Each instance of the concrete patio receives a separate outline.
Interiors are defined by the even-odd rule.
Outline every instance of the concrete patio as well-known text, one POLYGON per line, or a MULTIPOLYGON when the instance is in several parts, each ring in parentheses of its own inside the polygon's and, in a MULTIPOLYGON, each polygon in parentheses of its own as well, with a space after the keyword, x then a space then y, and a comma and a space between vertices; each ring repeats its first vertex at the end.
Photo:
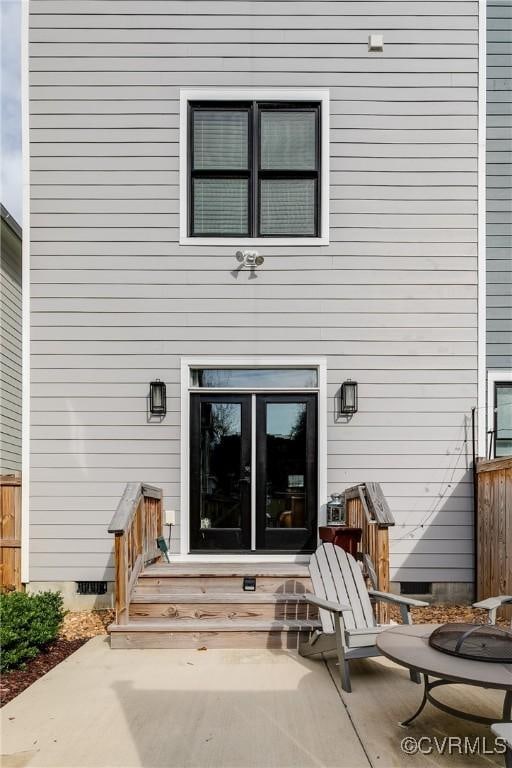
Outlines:
MULTIPOLYGON (((96 637, 1 710, 3 768, 37 767, 55 768, 131 766, 186 768, 294 768, 326 766, 341 768, 415 766, 503 766, 503 756, 491 753, 495 741, 487 728, 449 717, 428 705, 416 723, 406 730, 398 722, 413 712, 422 695, 420 687, 410 682, 407 672, 382 659, 353 663, 353 694, 340 694, 334 661, 327 663, 305 660, 290 652, 263 650, 175 650, 111 651, 107 637, 96 637), (452 755, 446 743, 443 755, 437 749, 445 736, 468 738, 471 746, 479 736, 480 754, 461 754, 452 740, 452 755), (400 746, 406 736, 431 738, 431 754, 407 755, 400 746)), ((456 686, 442 694, 446 702, 491 716, 499 714, 502 698, 498 693, 456 686)))

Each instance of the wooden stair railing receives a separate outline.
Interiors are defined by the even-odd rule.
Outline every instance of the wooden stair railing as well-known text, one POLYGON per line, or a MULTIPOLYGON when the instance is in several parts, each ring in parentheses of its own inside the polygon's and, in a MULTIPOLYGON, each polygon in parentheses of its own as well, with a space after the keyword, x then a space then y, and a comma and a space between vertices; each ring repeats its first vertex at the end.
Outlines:
POLYGON ((115 534, 115 607, 117 624, 127 624, 128 620, 131 595, 138 577, 144 566, 158 559, 160 555, 156 540, 162 533, 163 516, 162 509, 163 494, 161 489, 142 483, 133 483, 127 484, 108 529, 109 533, 115 534))
MULTIPOLYGON (((358 549, 367 574, 375 589, 384 592, 389 592, 390 585, 389 572, 389 535, 388 528, 396 524, 380 485, 372 481, 349 488, 344 492, 346 512, 347 525, 362 528, 362 534, 358 549)), ((388 607, 386 603, 380 603, 377 607, 378 620, 382 623, 388 622, 388 607)))

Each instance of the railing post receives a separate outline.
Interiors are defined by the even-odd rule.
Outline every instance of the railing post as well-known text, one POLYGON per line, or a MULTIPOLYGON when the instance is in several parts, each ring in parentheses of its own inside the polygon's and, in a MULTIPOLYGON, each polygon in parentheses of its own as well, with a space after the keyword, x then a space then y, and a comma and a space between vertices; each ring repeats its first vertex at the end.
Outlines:
POLYGON ((116 621, 119 625, 128 623, 128 584, 129 580, 128 571, 128 550, 127 535, 123 532, 121 533, 116 533, 115 540, 115 601, 116 621))

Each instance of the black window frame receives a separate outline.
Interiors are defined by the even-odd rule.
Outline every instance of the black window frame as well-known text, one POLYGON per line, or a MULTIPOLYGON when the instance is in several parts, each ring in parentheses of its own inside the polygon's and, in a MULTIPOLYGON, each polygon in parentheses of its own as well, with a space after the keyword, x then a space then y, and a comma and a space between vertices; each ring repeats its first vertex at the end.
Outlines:
POLYGON ((511 454, 498 454, 498 443, 502 440, 508 442, 508 438, 499 438, 498 401, 498 387, 512 388, 512 382, 510 381, 498 380, 494 382, 494 421, 493 425, 494 437, 494 450, 493 454, 494 458, 503 458, 511 454))
POLYGON ((322 185, 321 148, 321 133, 322 103, 317 101, 219 100, 188 101, 188 113, 187 138, 188 142, 187 163, 187 196, 188 210, 187 233, 190 238, 228 239, 304 239, 304 241, 321 238, 321 189, 322 185), (193 147, 194 113, 201 110, 210 111, 248 111, 248 168, 239 170, 227 169, 195 169, 193 147), (267 169, 261 168, 261 113, 267 111, 281 111, 314 112, 316 116, 315 161, 315 168, 311 170, 267 169), (260 223, 261 179, 315 179, 315 198, 314 233, 306 235, 302 234, 262 234, 260 223), (194 233, 193 225, 194 217, 194 203, 193 184, 195 178, 214 179, 244 178, 248 180, 248 231, 244 233, 229 233, 209 232, 194 233))

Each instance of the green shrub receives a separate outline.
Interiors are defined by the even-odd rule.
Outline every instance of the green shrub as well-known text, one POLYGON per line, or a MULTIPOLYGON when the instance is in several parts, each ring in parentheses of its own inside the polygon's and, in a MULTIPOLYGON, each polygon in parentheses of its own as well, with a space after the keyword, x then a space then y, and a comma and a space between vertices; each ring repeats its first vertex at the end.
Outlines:
POLYGON ((0 595, 0 645, 1 649, 0 664, 0 671, 4 672, 13 668, 34 657, 49 643, 57 637, 65 614, 62 595, 58 592, 48 592, 34 594, 11 592, 0 595))

